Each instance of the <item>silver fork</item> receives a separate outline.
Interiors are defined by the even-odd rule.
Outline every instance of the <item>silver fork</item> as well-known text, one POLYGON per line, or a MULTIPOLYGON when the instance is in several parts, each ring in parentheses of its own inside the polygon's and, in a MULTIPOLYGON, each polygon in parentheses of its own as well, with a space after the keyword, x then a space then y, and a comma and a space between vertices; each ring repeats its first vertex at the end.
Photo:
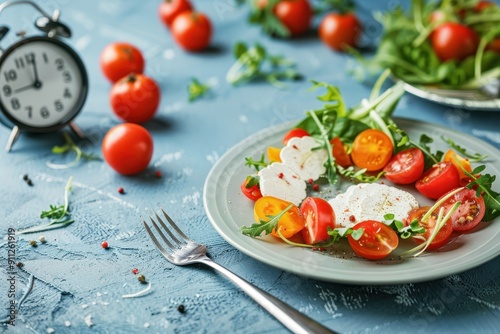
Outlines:
POLYGON ((156 212, 154 212, 155 220, 148 212, 147 215, 157 233, 163 242, 161 243, 146 221, 142 219, 145 228, 150 237, 163 256, 170 262, 176 265, 187 265, 195 263, 202 263, 211 267, 225 276, 271 314, 293 333, 335 333, 271 295, 257 287, 213 261, 206 254, 207 250, 206 246, 196 243, 186 236, 162 208, 160 209, 170 228, 156 212))

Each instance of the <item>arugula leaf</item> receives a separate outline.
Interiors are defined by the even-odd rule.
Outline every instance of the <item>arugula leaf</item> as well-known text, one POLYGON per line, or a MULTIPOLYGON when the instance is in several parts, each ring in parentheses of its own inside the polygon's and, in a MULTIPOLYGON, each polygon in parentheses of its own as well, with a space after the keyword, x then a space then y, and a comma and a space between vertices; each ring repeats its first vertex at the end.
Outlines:
POLYGON ((267 234, 271 234, 273 230, 277 231, 278 223, 282 216, 292 208, 295 204, 290 204, 282 211, 278 214, 274 216, 271 215, 267 216, 269 220, 261 220, 257 223, 252 224, 250 227, 242 226, 240 230, 244 234, 252 237, 256 237, 260 236, 264 231, 266 235, 267 234))
POLYGON ((250 167, 254 167, 257 171, 259 171, 269 165, 270 164, 265 161, 265 156, 266 155, 262 154, 260 160, 256 161, 251 157, 246 157, 245 160, 245 165, 250 167))
POLYGON ((485 203, 486 208, 485 215, 483 219, 485 221, 490 221, 494 219, 500 215, 500 194, 492 189, 492 185, 496 179, 496 175, 485 174, 481 174, 487 166, 482 165, 477 167, 470 173, 462 167, 461 167, 465 174, 472 180, 467 186, 467 188, 472 189, 477 187, 476 196, 483 196, 485 203))
POLYGON ((450 138, 446 138, 442 135, 441 137, 448 145, 454 149, 463 156, 467 158, 472 162, 478 162, 482 161, 488 157, 487 155, 482 155, 478 153, 473 154, 469 154, 466 149, 460 146, 451 139, 450 138))
POLYGON ((192 77, 191 81, 188 86, 188 91, 189 95, 188 98, 189 102, 192 102, 204 96, 206 93, 210 91, 211 86, 207 84, 203 84, 197 79, 192 77))
POLYGON ((260 181, 260 177, 257 175, 250 175, 246 177, 245 186, 246 188, 250 188, 256 185, 259 185, 260 181))

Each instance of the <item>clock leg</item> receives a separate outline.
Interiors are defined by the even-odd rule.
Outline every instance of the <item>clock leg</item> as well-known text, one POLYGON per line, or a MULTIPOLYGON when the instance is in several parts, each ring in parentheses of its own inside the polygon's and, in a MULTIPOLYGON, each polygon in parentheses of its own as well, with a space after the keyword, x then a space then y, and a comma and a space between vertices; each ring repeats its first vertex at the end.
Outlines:
POLYGON ((85 139, 86 137, 82 130, 75 124, 77 123, 71 122, 70 121, 69 125, 73 132, 81 139, 85 139))
POLYGON ((18 126, 14 126, 11 132, 7 143, 6 150, 9 153, 15 141, 18 137, 20 133, 20 129, 18 126))

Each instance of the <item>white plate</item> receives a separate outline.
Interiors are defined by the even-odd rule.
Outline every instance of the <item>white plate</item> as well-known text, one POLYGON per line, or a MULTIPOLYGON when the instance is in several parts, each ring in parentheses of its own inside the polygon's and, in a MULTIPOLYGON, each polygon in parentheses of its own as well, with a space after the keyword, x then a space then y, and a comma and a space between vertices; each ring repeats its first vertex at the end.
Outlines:
POLYGON ((404 89, 411 94, 419 97, 442 105, 470 110, 493 111, 500 111, 500 98, 494 97, 485 93, 479 89, 475 90, 454 90, 442 89, 404 83, 404 89))
MULTIPOLYGON (((470 233, 460 235, 451 243, 437 252, 428 252, 417 258, 401 260, 397 253, 389 259, 378 261, 369 261, 356 257, 345 242, 338 244, 334 252, 322 252, 309 249, 290 246, 271 236, 253 238, 243 235, 240 231, 241 226, 253 224, 253 203, 240 192, 240 185, 246 176, 253 173, 252 169, 244 165, 246 156, 259 157, 270 146, 280 146, 282 137, 296 122, 292 122, 264 130, 244 140, 232 148, 217 162, 208 175, 204 189, 204 203, 206 212, 213 226, 224 239, 236 248, 257 260, 285 271, 320 280, 352 284, 398 284, 431 280, 468 270, 496 257, 500 254, 500 217, 489 223, 482 223, 470 233)), ((441 143, 440 135, 453 139, 456 143, 470 151, 489 155, 485 172, 495 175, 500 175, 499 151, 492 146, 476 138, 434 125, 412 120, 396 119, 397 124, 408 132, 411 138, 417 140, 423 132, 441 143)), ((322 184, 321 196, 327 199, 334 197, 336 190, 322 184)), ((410 240, 405 240, 398 248, 398 253, 414 246, 410 240)), ((412 191, 421 205, 431 203, 412 191)), ((448 148, 443 144, 435 147, 444 150, 448 148)), ((344 184, 340 188, 344 188, 348 185, 344 184)))

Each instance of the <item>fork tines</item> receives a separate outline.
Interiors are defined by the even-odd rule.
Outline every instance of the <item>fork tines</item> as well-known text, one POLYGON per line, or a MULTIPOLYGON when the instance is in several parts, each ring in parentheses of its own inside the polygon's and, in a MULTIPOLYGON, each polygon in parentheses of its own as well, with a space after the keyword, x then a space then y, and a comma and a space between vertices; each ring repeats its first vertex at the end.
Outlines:
MULTIPOLYGON (((160 208, 162 214, 170 226, 170 229, 164 221, 155 210, 154 214, 155 220, 147 211, 146 213, 153 226, 157 233, 168 247, 172 251, 190 242, 190 240, 174 222, 162 208, 160 208), (167 237, 164 232, 169 236, 167 237), (173 230, 176 234, 171 231, 173 230)), ((156 246, 167 258, 168 255, 164 248, 158 240, 153 232, 144 219, 142 219, 143 224, 147 232, 152 240, 156 246)))

